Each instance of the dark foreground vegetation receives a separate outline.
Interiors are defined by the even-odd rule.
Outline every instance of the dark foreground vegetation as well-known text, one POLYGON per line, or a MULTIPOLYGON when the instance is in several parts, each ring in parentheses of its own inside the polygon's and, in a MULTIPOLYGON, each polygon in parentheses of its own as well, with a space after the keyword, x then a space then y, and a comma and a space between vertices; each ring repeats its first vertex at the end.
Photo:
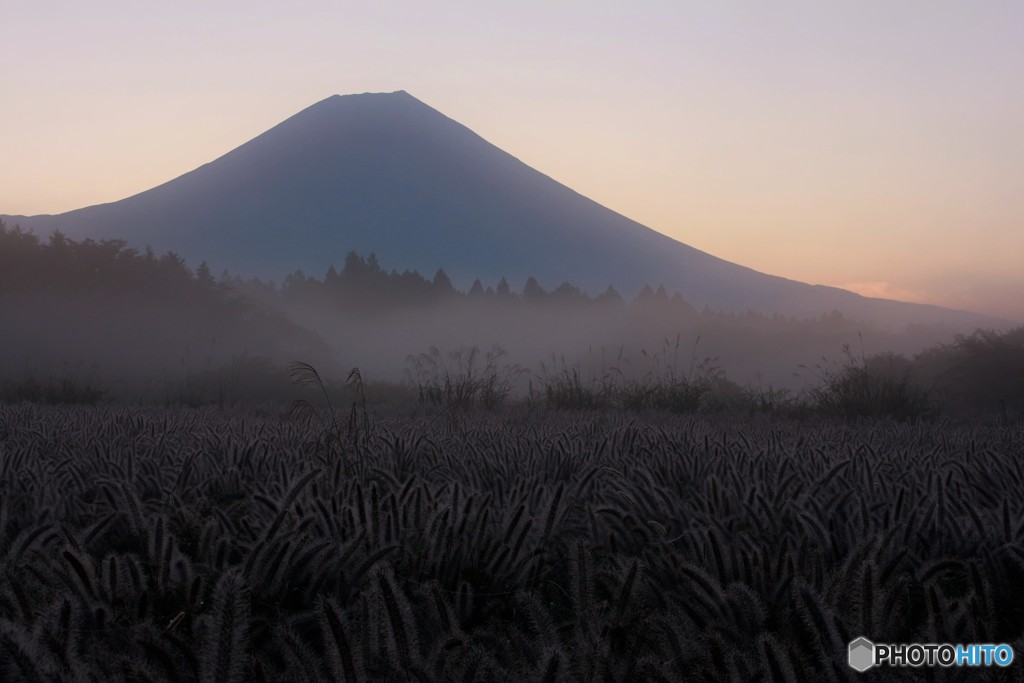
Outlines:
MULTIPOLYGON (((538 410, 369 412, 358 403, 350 414, 281 413, 253 409, 0 406, 0 679, 7 681, 97 680, 110 681, 388 680, 487 681, 778 681, 881 680, 954 680, 968 671, 905 669, 856 675, 846 664, 846 642, 862 634, 877 642, 1007 642, 1024 654, 1024 427, 1012 425, 797 420, 538 410)), ((971 680, 1022 680, 1019 662, 1008 670, 970 670, 971 680)))

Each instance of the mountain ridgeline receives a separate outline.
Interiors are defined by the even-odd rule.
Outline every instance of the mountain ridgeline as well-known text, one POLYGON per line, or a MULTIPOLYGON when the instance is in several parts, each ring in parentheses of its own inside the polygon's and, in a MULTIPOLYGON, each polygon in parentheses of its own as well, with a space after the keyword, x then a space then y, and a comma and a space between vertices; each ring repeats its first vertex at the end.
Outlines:
POLYGON ((395 93, 334 96, 313 105, 225 155, 167 183, 125 199, 56 215, 3 217, 42 236, 58 230, 75 239, 126 239, 131 246, 175 251, 195 263, 203 260, 241 275, 280 278, 297 269, 321 274, 342 254, 375 252, 389 263, 429 273, 442 264, 455 285, 466 287, 476 278, 493 283, 504 277, 518 290, 531 275, 547 287, 566 280, 595 295, 612 285, 621 292, 634 292, 649 284, 662 284, 699 308, 815 317, 835 309, 850 318, 890 327, 907 323, 946 324, 964 330, 1000 324, 991 318, 937 307, 866 298, 837 288, 809 285, 761 273, 725 261, 670 238, 610 210, 533 169, 401 90, 395 93))

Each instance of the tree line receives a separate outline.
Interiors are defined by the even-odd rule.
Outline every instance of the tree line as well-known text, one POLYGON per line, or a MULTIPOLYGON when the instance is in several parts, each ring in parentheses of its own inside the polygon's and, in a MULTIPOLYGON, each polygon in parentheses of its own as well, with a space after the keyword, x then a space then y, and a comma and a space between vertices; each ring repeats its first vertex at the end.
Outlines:
POLYGON ((374 252, 365 257, 353 250, 346 255, 340 269, 330 266, 322 278, 306 275, 301 269, 290 273, 280 284, 259 278, 243 278, 225 270, 217 277, 204 261, 192 270, 181 255, 171 251, 158 255, 152 248, 132 249, 124 239, 74 241, 57 231, 44 240, 32 232, 0 223, 0 294, 60 292, 75 296, 117 293, 152 299, 166 300, 205 309, 232 308, 238 314, 255 304, 313 304, 341 313, 365 315, 463 300, 507 305, 540 304, 580 308, 634 306, 678 319, 700 316, 724 322, 739 321, 756 326, 809 324, 817 328, 844 329, 864 328, 864 324, 846 319, 835 310, 808 321, 748 311, 741 313, 695 309, 680 292, 670 292, 662 285, 646 285, 629 301, 611 285, 595 297, 567 281, 547 291, 534 276, 527 278, 521 290, 514 291, 505 277, 494 285, 475 280, 467 291, 457 289, 442 267, 430 279, 415 270, 384 269, 374 252))

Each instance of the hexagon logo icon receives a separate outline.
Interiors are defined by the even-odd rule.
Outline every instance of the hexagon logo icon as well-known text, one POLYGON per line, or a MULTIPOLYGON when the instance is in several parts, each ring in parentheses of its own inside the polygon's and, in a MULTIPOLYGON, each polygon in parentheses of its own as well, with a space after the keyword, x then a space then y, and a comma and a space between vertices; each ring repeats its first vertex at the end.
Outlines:
POLYGON ((859 672, 863 672, 874 666, 874 643, 863 637, 859 637, 849 643, 848 654, 848 660, 849 666, 859 672))

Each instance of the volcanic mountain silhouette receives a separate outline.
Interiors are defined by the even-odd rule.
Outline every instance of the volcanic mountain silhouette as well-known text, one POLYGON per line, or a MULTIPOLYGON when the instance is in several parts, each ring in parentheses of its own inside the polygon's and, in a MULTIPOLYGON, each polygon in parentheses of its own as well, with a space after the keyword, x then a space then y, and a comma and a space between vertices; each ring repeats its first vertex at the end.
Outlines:
POLYGON ((935 307, 870 299, 833 287, 814 286, 764 274, 720 259, 668 237, 604 207, 535 170, 403 91, 393 93, 333 96, 311 106, 214 161, 159 186, 126 199, 51 216, 5 217, 44 236, 57 228, 72 238, 123 238, 132 246, 177 251, 195 267, 201 260, 239 274, 278 278, 297 269, 320 278, 330 264, 340 265, 348 251, 375 252, 386 267, 418 269, 428 276, 441 266, 458 286, 466 286, 475 276, 492 285, 504 276, 516 287, 532 275, 549 288, 566 280, 594 294, 611 284, 630 298, 646 284, 679 291, 691 304, 725 310, 811 315, 837 310, 850 317, 884 324, 895 322, 945 322, 966 326, 991 323, 992 319, 935 307))

